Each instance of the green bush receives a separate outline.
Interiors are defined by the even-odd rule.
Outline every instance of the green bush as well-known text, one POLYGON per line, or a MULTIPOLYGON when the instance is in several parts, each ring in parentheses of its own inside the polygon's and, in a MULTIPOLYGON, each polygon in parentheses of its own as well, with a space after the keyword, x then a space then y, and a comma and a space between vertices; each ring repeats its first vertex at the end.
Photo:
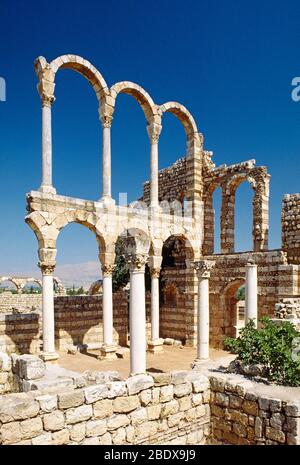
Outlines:
POLYGON ((294 361, 292 357, 293 349, 293 340, 300 337, 300 333, 290 322, 274 323, 269 317, 264 317, 259 320, 262 326, 260 329, 256 329, 253 321, 251 321, 240 331, 240 335, 237 339, 231 338, 226 338, 224 342, 225 348, 232 352, 237 354, 239 360, 247 364, 261 364, 265 366, 268 379, 278 384, 293 386, 300 386, 300 360, 299 355, 294 361))

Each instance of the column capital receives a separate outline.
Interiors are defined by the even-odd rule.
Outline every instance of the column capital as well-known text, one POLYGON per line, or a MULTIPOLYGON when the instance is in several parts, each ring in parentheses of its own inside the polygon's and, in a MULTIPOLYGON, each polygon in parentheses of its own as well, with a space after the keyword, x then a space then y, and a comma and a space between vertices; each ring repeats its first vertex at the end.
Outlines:
POLYGON ((100 117, 102 124, 103 128, 110 128, 112 124, 113 118, 113 116, 109 115, 101 115, 100 117))
POLYGON ((41 262, 41 260, 38 264, 41 270, 43 275, 52 275, 54 271, 56 264, 57 263, 49 263, 41 262))
POLYGON ((192 263, 192 267, 196 270, 198 278, 209 278, 211 270, 214 268, 216 262, 212 260, 200 260, 192 263))
POLYGON ((160 276, 161 268, 159 267, 155 267, 157 268, 150 268, 151 279, 152 278, 159 278, 160 276))
POLYGON ((111 277, 115 268, 115 265, 113 264, 104 264, 106 265, 102 265, 102 271, 103 277, 111 277))
POLYGON ((130 254, 125 254, 125 257, 129 265, 130 269, 130 271, 137 272, 144 272, 145 270, 145 266, 148 260, 148 255, 146 254, 138 254, 128 253, 130 254))
POLYGON ((51 108, 53 103, 54 103, 55 99, 54 95, 50 95, 48 94, 42 93, 41 98, 42 103, 42 107, 47 107, 51 108))
POLYGON ((246 267, 257 267, 257 265, 254 261, 253 259, 249 259, 246 264, 246 267))
POLYGON ((154 123, 155 124, 147 125, 147 130, 148 134, 151 144, 157 144, 159 139, 162 128, 162 126, 158 124, 154 123))

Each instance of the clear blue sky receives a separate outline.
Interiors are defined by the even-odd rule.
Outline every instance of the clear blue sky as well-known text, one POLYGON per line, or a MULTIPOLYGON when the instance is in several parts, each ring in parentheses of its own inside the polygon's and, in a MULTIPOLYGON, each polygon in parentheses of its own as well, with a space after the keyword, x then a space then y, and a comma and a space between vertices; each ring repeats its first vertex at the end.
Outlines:
MULTIPOLYGON (((283 193, 299 191, 300 104, 291 100, 291 79, 300 74, 300 1, 261 1, 164 0, 148 2, 142 0, 78 1, 2 1, 0 23, 0 75, 7 81, 7 102, 0 102, 0 191, 1 195, 0 212, 1 231, 0 252, 0 273, 34 269, 37 259, 37 242, 32 232, 24 222, 26 193, 40 185, 41 145, 41 112, 33 64, 35 58, 41 54, 49 61, 62 54, 73 53, 90 60, 101 72, 109 85, 121 80, 131 80, 143 86, 158 104, 172 99, 179 101, 190 110, 204 135, 206 148, 213 151, 215 164, 230 164, 255 157, 258 165, 267 165, 271 174, 271 214, 270 247, 280 247, 280 210, 283 193)), ((58 73, 56 83, 56 101, 53 107, 53 133, 54 183, 59 193, 89 199, 98 199, 101 191, 101 133, 95 96, 87 81, 73 71, 65 70, 58 73)), ((113 193, 127 192, 131 200, 140 195, 142 182, 149 177, 149 145, 143 113, 131 96, 119 96, 112 129, 113 193)), ((81 226, 68 226, 59 239, 59 264, 79 263, 97 259, 97 248, 92 234, 81 226)), ((159 147, 160 167, 167 166, 185 153, 185 135, 182 127, 173 115, 166 115, 159 147)), ((251 242, 251 189, 245 184, 240 187, 237 197, 237 249, 249 249, 251 242)))

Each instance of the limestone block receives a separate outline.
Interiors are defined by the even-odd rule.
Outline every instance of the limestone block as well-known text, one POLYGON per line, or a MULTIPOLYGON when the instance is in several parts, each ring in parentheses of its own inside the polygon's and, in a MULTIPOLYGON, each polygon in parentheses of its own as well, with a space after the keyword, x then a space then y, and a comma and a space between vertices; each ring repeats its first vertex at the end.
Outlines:
POLYGON ((258 416, 258 406, 257 402, 253 401, 244 400, 244 401, 242 405, 243 411, 250 415, 258 416))
POLYGON ((279 412, 281 411, 282 403, 280 399, 270 399, 270 410, 273 412, 279 412))
POLYGON ((117 397, 113 402, 113 409, 115 413, 128 413, 138 408, 140 405, 139 399, 137 395, 132 395, 134 396, 117 397))
POLYGON ((32 438, 32 445, 52 445, 52 436, 50 432, 46 433, 44 433, 34 438, 32 438))
POLYGON ((106 399, 98 401, 93 405, 94 417, 98 419, 102 419, 108 417, 110 417, 113 413, 113 404, 112 400, 106 399))
POLYGON ((57 409, 57 403, 58 405, 57 399, 57 395, 53 395, 47 394, 46 395, 38 396, 35 398, 39 403, 41 413, 42 412, 47 413, 51 412, 56 409, 57 409))
POLYGON ((160 400, 160 395, 161 389, 158 387, 154 387, 156 388, 152 389, 152 403, 154 404, 158 404, 160 400))
POLYGON ((128 416, 123 414, 115 414, 110 417, 107 422, 107 427, 108 431, 112 431, 121 427, 127 426, 130 422, 128 416))
POLYGON ((177 413, 179 410, 179 405, 178 401, 174 400, 171 400, 171 401, 164 403, 164 405, 162 407, 161 418, 164 418, 170 415, 177 413))
POLYGON ((188 371, 184 370, 176 370, 171 372, 171 380, 172 384, 176 385, 178 384, 182 384, 186 382, 186 378, 188 374, 188 371))
POLYGON ((91 420, 86 422, 86 436, 89 437, 100 436, 106 433, 107 432, 106 421, 107 420, 91 420))
POLYGON ((209 381, 206 377, 202 376, 204 377, 198 377, 201 379, 193 380, 192 379, 192 384, 193 392, 196 393, 203 392, 209 389, 210 386, 209 381))
POLYGON ((84 422, 80 423, 79 423, 72 425, 73 426, 69 427, 70 435, 70 439, 73 441, 78 442, 82 441, 85 437, 86 433, 86 423, 84 422))
POLYGON ((5 423, 10 422, 16 420, 23 420, 29 418, 34 417, 38 414, 39 408, 39 404, 33 399, 29 399, 27 394, 22 393, 0 398, 0 422, 5 423))
POLYGON ((158 372, 155 372, 151 373, 151 375, 154 380, 155 385, 158 386, 162 386, 167 385, 171 383, 171 375, 170 373, 158 372))
POLYGON ((227 407, 229 404, 229 397, 228 395, 221 392, 216 392, 215 395, 215 404, 218 405, 227 407))
POLYGON ((96 438, 87 438, 82 441, 81 445, 100 445, 100 441, 99 438, 95 437, 96 438))
POLYGON ((10 356, 3 352, 0 352, 0 373, 1 371, 6 372, 8 372, 12 370, 12 365, 11 356, 10 356))
POLYGON ((41 418, 37 417, 38 418, 32 418, 21 422, 20 425, 21 430, 23 439, 30 439, 43 433, 43 424, 41 418))
POLYGON ((147 406, 150 402, 151 404, 152 398, 152 393, 151 389, 150 389, 142 391, 139 395, 139 398, 142 406, 147 406))
POLYGON ((92 417, 93 413, 93 409, 91 405, 83 405, 66 411, 66 420, 67 424, 73 424, 88 420, 92 417))
POLYGON ((17 371, 20 378, 27 380, 34 380, 42 378, 45 374, 45 364, 40 358, 33 355, 23 355, 17 358, 17 371))
POLYGON ((98 385, 94 386, 91 386, 84 389, 84 393, 86 401, 88 404, 93 403, 108 396, 108 387, 105 385, 98 385))
POLYGON ((174 396, 180 398, 178 397, 183 397, 190 394, 192 391, 192 387, 191 383, 184 383, 182 384, 178 384, 174 386, 174 396))
POLYGON ((126 441, 131 444, 134 443, 135 435, 135 428, 131 425, 129 425, 125 428, 126 432, 126 441))
POLYGON ((124 428, 119 428, 117 431, 112 433, 112 443, 116 445, 120 445, 126 443, 126 429, 124 428))
POLYGON ((156 434, 158 430, 158 426, 157 422, 153 421, 149 422, 142 423, 142 424, 137 426, 136 431, 136 436, 138 440, 147 438, 156 434))
POLYGON ((190 409, 191 407, 192 409, 192 400, 190 396, 186 396, 178 399, 179 405, 179 411, 185 411, 190 409))
POLYGON ((1 439, 3 444, 12 444, 14 443, 22 440, 22 431, 19 422, 12 422, 2 425, 2 426, 0 430, 1 434, 1 439))
POLYGON ((202 394, 200 393, 198 394, 193 394, 192 397, 192 402, 193 406, 198 406, 202 404, 202 394))
POLYGON ((160 392, 160 402, 167 402, 173 399, 174 395, 174 389, 173 385, 167 385, 169 386, 165 386, 161 387, 160 392))
POLYGON ((144 408, 140 408, 130 414, 130 417, 132 425, 135 425, 140 424, 148 420, 148 413, 147 409, 143 407, 144 408))
POLYGON ((64 415, 61 411, 57 410, 51 413, 47 414, 45 414, 43 418, 44 428, 47 431, 57 431, 63 429, 64 427, 65 422, 64 415))
POLYGON ((104 435, 100 437, 100 444, 103 445, 110 445, 112 444, 112 440, 111 435, 110 433, 105 433, 104 435))
POLYGON ((284 409, 285 413, 287 416, 296 417, 300 417, 300 401, 295 401, 293 402, 289 402, 285 405, 284 409))
POLYGON ((127 391, 126 383, 123 381, 115 381, 109 385, 108 398, 113 398, 126 395, 127 391))
POLYGON ((266 436, 267 438, 280 443, 282 444, 285 443, 285 433, 277 429, 272 428, 267 426, 266 429, 266 436))
POLYGON ((161 410, 161 405, 152 405, 147 407, 147 411, 148 419, 151 420, 156 420, 160 418, 161 410))
POLYGON ((85 399, 85 397, 83 391, 79 390, 75 390, 73 391, 65 392, 58 395, 58 405, 60 409, 66 409, 79 406, 83 404, 85 399))
POLYGON ((168 424, 169 428, 172 428, 178 425, 184 416, 184 413, 182 412, 178 412, 178 413, 168 416, 168 424))
POLYGON ((154 381, 152 377, 148 375, 144 375, 142 374, 140 375, 136 375, 129 378, 126 382, 126 383, 128 390, 129 395, 131 395, 136 394, 153 386, 154 385, 154 381))
POLYGON ((68 429, 66 428, 59 431, 53 432, 52 435, 52 444, 55 445, 61 445, 68 444, 70 439, 70 434, 68 429))

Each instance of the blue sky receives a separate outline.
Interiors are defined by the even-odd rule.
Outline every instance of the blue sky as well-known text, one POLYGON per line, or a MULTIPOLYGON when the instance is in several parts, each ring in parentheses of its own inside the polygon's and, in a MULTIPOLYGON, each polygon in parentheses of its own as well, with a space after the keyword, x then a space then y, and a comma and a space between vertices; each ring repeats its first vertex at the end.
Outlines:
MULTIPOLYGON (((280 248, 280 211, 283 194, 299 191, 300 104, 291 100, 292 78, 300 74, 300 1, 219 1, 164 0, 148 2, 142 0, 102 1, 33 1, 27 2, 2 0, 0 22, 0 74, 7 82, 7 102, 0 102, 0 214, 1 230, 0 253, 0 273, 25 272, 36 269, 37 245, 34 235, 24 222, 26 193, 40 185, 41 145, 41 112, 33 64, 35 58, 41 54, 49 61, 62 54, 73 53, 90 60, 101 72, 109 85, 122 80, 130 80, 138 83, 146 89, 157 103, 178 100, 190 110, 204 135, 206 148, 213 151, 215 164, 230 164, 252 158, 256 159, 258 165, 267 165, 271 174, 270 233, 270 248, 280 248)), ((98 118, 97 100, 87 81, 69 69, 57 73, 56 88, 56 101, 53 107, 53 147, 54 183, 59 193, 89 199, 99 199, 101 191, 101 130, 98 118)), ((129 96, 121 95, 118 99, 112 130, 112 180, 113 194, 117 198, 119 192, 128 192, 129 200, 140 196, 142 182, 149 177, 149 146, 144 115, 136 102, 129 96)), ((82 227, 71 224, 58 239, 58 263, 62 265, 95 261, 98 253, 93 235, 82 227)), ((182 127, 173 115, 166 115, 159 146, 160 168, 167 166, 185 153, 185 135, 182 127)), ((251 189, 244 183, 237 192, 237 250, 251 248, 251 189)))

